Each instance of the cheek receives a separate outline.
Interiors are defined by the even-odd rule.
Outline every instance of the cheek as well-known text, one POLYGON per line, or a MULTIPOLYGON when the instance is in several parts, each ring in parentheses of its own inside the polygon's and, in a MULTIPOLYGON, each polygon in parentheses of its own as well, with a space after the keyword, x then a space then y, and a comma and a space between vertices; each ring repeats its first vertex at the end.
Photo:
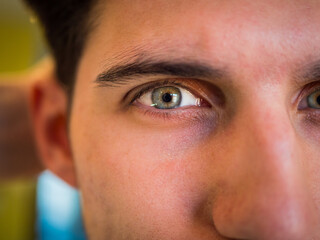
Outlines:
POLYGON ((308 181, 310 185, 312 196, 313 194, 314 201, 317 205, 317 207, 320 211, 320 173, 319 175, 320 169, 320 155, 319 144, 315 145, 308 144, 304 149, 305 154, 304 156, 307 160, 305 163, 307 167, 307 172, 306 174, 309 181, 308 181))
POLYGON ((107 116, 80 120, 74 124, 74 129, 78 129, 72 137, 74 157, 77 163, 79 180, 85 203, 91 209, 87 212, 95 213, 111 222, 115 221, 115 215, 119 224, 137 225, 148 222, 152 223, 156 229, 165 224, 167 228, 171 225, 177 227, 178 222, 182 223, 196 215, 197 207, 207 198, 208 190, 205 178, 205 161, 199 158, 204 155, 201 150, 204 143, 212 132, 211 125, 205 123, 197 124, 187 127, 164 129, 132 123, 124 117, 107 116))

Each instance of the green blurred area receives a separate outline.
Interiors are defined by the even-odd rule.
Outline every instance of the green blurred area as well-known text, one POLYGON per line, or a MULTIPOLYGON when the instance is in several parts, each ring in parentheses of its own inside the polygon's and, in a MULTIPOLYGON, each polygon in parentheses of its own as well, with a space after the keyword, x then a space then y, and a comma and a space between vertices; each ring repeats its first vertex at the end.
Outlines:
POLYGON ((30 240, 35 239, 35 221, 36 209, 35 205, 36 195, 36 185, 34 181, 19 180, 11 182, 0 183, 0 239, 13 240, 30 240))
POLYGON ((45 54, 45 48, 37 24, 33 19, 28 11, 26 11, 26 7, 22 4, 22 1, 14 0, 0 0, 0 66, 0 74, 6 72, 15 72, 25 70, 31 66, 45 54))
MULTIPOLYGON (((43 57, 46 51, 37 24, 33 20, 20 0, 0 0, 0 80, 4 80, 1 76, 5 73, 17 73, 29 68, 43 57)), ((0 239, 11 240, 27 240, 35 239, 35 204, 36 184, 36 180, 15 180, 8 182, 0 182, 0 239)))

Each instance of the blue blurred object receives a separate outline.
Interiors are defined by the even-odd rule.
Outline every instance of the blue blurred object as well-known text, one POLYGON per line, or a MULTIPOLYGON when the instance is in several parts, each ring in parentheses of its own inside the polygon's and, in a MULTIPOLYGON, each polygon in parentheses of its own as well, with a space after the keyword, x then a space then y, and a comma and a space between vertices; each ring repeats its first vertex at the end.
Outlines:
POLYGON ((41 240, 85 240, 86 238, 83 225, 80 200, 78 191, 68 185, 54 175, 50 171, 46 171, 40 175, 38 182, 37 193, 37 203, 38 217, 37 221, 38 233, 38 238, 41 240))

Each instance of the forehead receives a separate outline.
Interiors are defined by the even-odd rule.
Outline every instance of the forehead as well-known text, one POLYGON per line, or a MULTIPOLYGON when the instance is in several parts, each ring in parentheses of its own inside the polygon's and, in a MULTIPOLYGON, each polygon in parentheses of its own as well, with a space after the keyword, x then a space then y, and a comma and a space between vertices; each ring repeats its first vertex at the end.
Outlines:
POLYGON ((261 0, 257 1, 239 0, 200 0, 196 1, 190 0, 123 0, 109 1, 102 2, 97 26, 91 35, 85 53, 94 54, 94 58, 103 63, 105 59, 109 60, 144 53, 167 58, 188 57, 205 61, 214 62, 221 65, 256 66, 264 66, 273 65, 277 61, 279 69, 287 67, 289 62, 296 64, 317 59, 319 50, 320 40, 318 32, 320 28, 320 1, 312 0, 261 0))

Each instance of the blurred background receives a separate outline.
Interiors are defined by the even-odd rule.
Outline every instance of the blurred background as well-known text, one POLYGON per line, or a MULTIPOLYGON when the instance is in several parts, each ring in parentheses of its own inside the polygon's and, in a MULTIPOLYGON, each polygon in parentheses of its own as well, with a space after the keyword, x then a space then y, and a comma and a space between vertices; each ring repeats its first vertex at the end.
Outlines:
POLYGON ((39 167, 33 172, 32 167, 37 165, 39 161, 36 154, 28 105, 28 96, 30 85, 29 70, 43 59, 48 58, 46 47, 42 39, 41 31, 35 18, 27 10, 20 0, 0 0, 0 239, 11 240, 50 239, 85 239, 82 221, 79 194, 76 190, 70 187, 48 171, 43 171, 39 174, 32 174, 38 171, 39 167))
POLYGON ((45 55, 45 47, 42 41, 41 34, 38 27, 36 25, 36 20, 28 13, 20 0, 1 0, 0 3, 0 51, 0 72, 15 72, 24 70, 30 67, 45 55))

